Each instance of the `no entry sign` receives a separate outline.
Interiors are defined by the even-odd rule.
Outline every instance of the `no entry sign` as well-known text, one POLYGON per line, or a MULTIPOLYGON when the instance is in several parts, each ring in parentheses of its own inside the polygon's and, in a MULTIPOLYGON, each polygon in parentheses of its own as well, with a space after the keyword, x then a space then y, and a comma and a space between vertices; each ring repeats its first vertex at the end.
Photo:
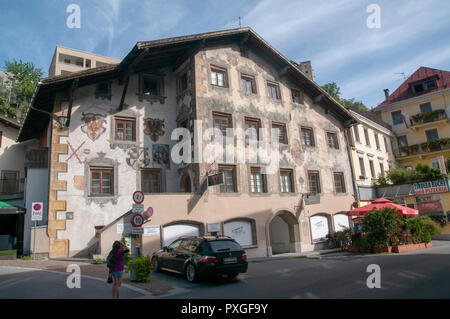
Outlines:
POLYGON ((141 227, 144 221, 144 219, 142 215, 140 214, 134 214, 132 217, 131 222, 134 227, 141 227))
POLYGON ((133 194, 133 201, 138 204, 141 204, 144 200, 144 195, 142 191, 135 191, 133 194))

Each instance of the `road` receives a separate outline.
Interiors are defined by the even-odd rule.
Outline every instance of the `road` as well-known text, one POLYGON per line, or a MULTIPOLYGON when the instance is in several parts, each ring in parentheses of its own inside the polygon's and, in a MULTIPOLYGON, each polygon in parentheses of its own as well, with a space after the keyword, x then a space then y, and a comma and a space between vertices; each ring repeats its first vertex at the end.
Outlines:
MULTIPOLYGON (((269 298, 282 299, 350 298, 450 298, 450 241, 433 241, 433 248, 402 254, 378 255, 366 255, 336 254, 326 255, 319 258, 302 258, 268 259, 261 261, 250 262, 248 272, 231 281, 209 281, 192 284, 187 282, 182 276, 166 272, 162 272, 151 274, 156 278, 163 280, 175 288, 162 298, 193 299, 265 299, 269 298), (378 264, 381 270, 381 288, 368 289, 366 282, 369 274, 366 267, 371 264, 378 264)), ((101 279, 82 276, 80 289, 69 289, 66 284, 69 273, 65 273, 14 267, 0 267, 0 299, 9 298, 27 299, 32 298, 80 299, 111 298, 111 286, 101 279)), ((121 286, 121 298, 156 298, 149 293, 134 287, 121 286)))
POLYGON ((170 273, 157 273, 153 275, 168 282, 179 289, 180 293, 169 296, 167 298, 186 298, 193 299, 202 298, 239 299, 243 298, 260 299, 272 298, 289 299, 346 298, 356 299, 365 298, 450 298, 450 242, 433 242, 434 247, 419 251, 400 254, 361 256, 324 255, 321 259, 303 258, 293 258, 249 263, 249 268, 247 274, 242 274, 233 281, 222 281, 218 282, 210 281, 191 284, 186 281, 180 276, 170 273), (381 274, 381 288, 368 289, 366 282, 369 274, 366 267, 371 264, 376 264, 380 266, 381 274))
MULTIPOLYGON (((68 288, 66 282, 70 273, 64 273, 27 268, 11 267, 0 267, 0 299, 112 299, 112 290, 111 285, 102 280, 90 277, 81 277, 80 284, 80 288, 68 288)), ((121 298, 138 298, 147 295, 147 293, 131 288, 122 286, 121 291, 121 298)))

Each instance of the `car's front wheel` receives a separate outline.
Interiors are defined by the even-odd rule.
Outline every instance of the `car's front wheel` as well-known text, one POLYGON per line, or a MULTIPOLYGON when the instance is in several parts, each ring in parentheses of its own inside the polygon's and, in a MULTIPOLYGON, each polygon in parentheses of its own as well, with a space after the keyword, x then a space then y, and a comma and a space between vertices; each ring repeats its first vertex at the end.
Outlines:
POLYGON ((152 260, 152 267, 154 272, 160 271, 159 270, 159 262, 157 257, 153 257, 152 260))
POLYGON ((198 278, 197 273, 195 266, 191 263, 189 263, 186 268, 185 274, 186 276, 187 281, 192 282, 190 283, 196 282, 198 278))

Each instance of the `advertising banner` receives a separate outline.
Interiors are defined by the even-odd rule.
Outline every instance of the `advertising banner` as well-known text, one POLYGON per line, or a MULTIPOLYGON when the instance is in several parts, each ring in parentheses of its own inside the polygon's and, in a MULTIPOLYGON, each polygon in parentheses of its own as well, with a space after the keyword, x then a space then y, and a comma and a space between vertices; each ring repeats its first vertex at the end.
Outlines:
POLYGON ((449 192, 448 181, 442 180, 440 181, 434 181, 430 182, 416 183, 412 186, 414 186, 414 191, 416 195, 431 194, 436 193, 449 192))

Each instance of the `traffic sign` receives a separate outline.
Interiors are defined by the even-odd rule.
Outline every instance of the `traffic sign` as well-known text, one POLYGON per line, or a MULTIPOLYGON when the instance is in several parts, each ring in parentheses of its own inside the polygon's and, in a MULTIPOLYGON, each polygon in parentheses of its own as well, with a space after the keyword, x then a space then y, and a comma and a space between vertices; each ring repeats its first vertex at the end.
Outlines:
POLYGON ((134 227, 141 227, 144 221, 144 219, 142 215, 137 213, 132 216, 131 222, 134 227))
POLYGON ((133 201, 138 204, 141 204, 144 200, 144 195, 142 191, 135 191, 133 194, 133 201))
POLYGON ((135 235, 140 235, 144 233, 144 228, 140 227, 133 227, 132 230, 132 234, 135 235))
POLYGON ((31 220, 34 221, 42 221, 43 217, 43 203, 41 202, 33 202, 32 205, 32 209, 31 220))
POLYGON ((154 212, 153 208, 152 207, 148 207, 148 208, 145 212, 144 216, 147 218, 153 217, 152 216, 154 212))
POLYGON ((140 204, 133 204, 132 209, 132 213, 143 213, 144 211, 144 205, 140 204))

